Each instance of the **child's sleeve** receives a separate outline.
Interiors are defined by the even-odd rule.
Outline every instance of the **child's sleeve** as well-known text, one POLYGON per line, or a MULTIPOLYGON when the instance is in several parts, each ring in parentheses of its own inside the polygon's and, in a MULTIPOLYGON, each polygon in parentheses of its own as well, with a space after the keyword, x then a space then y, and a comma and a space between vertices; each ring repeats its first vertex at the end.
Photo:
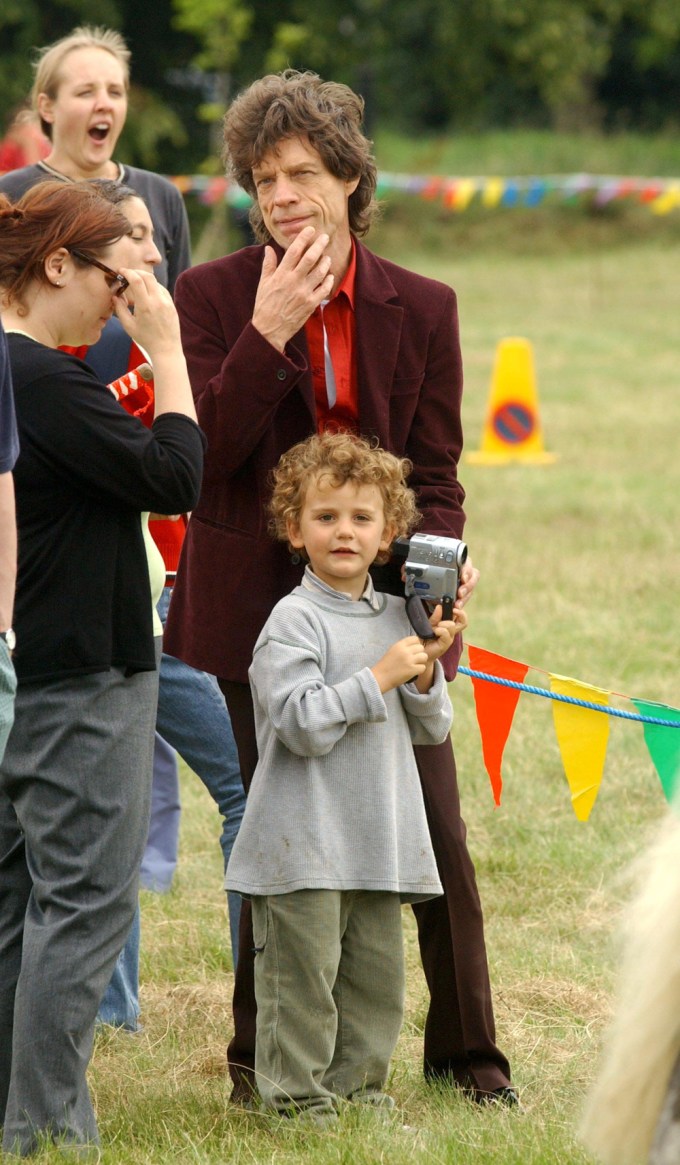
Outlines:
POLYGON ((301 756, 325 756, 344 735, 350 725, 362 722, 379 722, 387 720, 387 709, 377 682, 369 668, 364 668, 337 684, 327 685, 324 676, 324 648, 311 623, 306 623, 297 611, 297 618, 287 617, 284 633, 280 619, 271 624, 256 647, 249 675, 256 699, 277 737, 291 752, 301 756))
POLYGON ((428 693, 419 693, 414 684, 405 684, 398 689, 406 715, 413 745, 441 744, 450 732, 453 720, 453 711, 449 697, 444 673, 441 663, 437 660, 435 666, 433 683, 428 693))

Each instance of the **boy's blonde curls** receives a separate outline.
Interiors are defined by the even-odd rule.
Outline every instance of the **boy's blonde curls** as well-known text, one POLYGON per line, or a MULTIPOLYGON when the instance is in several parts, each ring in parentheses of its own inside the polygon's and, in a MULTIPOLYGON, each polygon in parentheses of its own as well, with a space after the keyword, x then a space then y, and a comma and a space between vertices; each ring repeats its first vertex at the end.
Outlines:
MULTIPOLYGON (((357 485, 376 485, 382 496, 386 524, 394 527, 395 537, 407 536, 420 520, 414 492, 405 483, 413 465, 408 459, 397 457, 371 442, 347 432, 326 432, 309 438, 295 445, 283 455, 273 473, 273 492, 270 504, 270 533, 281 541, 288 541, 287 522, 298 525, 309 483, 326 477, 333 485, 340 487, 350 481, 357 485)), ((377 562, 387 561, 389 554, 380 554, 377 562)))

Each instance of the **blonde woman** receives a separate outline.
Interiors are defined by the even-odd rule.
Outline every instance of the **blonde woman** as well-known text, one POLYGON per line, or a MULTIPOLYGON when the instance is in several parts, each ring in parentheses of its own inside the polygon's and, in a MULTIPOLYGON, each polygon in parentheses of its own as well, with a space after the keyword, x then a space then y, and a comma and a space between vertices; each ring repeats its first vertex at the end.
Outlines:
POLYGON ((155 229, 155 240, 161 255, 161 262, 156 272, 157 279, 173 292, 176 276, 190 265, 189 229, 183 200, 177 189, 165 178, 152 172, 122 164, 113 157, 127 115, 130 53, 122 36, 111 29, 83 26, 42 50, 37 59, 31 102, 51 149, 43 160, 0 177, 0 190, 15 200, 36 183, 51 178, 67 182, 96 178, 110 179, 133 188, 148 206, 155 229))

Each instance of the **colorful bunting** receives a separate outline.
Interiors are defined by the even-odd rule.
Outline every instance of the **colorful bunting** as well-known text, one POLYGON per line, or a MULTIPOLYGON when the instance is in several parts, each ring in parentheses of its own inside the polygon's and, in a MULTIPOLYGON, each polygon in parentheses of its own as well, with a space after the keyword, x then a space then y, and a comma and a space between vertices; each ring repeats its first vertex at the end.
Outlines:
MULTIPOLYGON (((501 771, 502 757, 520 694, 519 689, 493 685, 473 677, 472 682, 485 766, 490 779, 496 805, 500 807, 502 788, 502 775, 501 771)), ((470 645, 468 649, 468 658, 473 669, 520 683, 524 680, 529 666, 470 645)))
POLYGON ((611 692, 569 677, 543 672, 549 679, 550 688, 532 686, 522 682, 532 666, 468 644, 469 668, 460 665, 459 672, 471 676, 485 767, 489 776, 495 803, 500 806, 502 787, 502 759, 520 694, 524 692, 550 699, 553 705, 554 727, 575 814, 580 821, 587 821, 596 800, 602 780, 611 718, 618 718, 643 723, 645 742, 667 798, 670 802, 680 785, 680 709, 611 692), (610 706, 610 697, 614 695, 630 701, 638 711, 633 712, 610 706))
MULTIPOLYGON (((584 821, 588 819, 598 793, 602 778, 609 731, 609 718, 591 709, 555 701, 552 706, 554 725, 565 773, 571 792, 572 807, 578 820, 584 821)), ((551 674, 550 679, 551 690, 557 694, 606 705, 609 701, 609 694, 601 689, 569 678, 551 674)))
MULTIPOLYGON (((438 201, 453 212, 461 212, 469 208, 476 200, 483 209, 524 207, 533 208, 543 205, 549 197, 571 204, 588 199, 595 207, 603 207, 615 200, 630 199, 648 207, 654 214, 663 215, 680 208, 680 181, 676 178, 621 177, 583 173, 545 176, 482 177, 400 174, 380 171, 377 187, 380 198, 395 192, 407 193, 429 201, 438 201)), ((197 193, 204 202, 211 205, 221 199, 236 207, 247 207, 250 203, 249 194, 223 176, 179 175, 170 179, 183 194, 197 193)))

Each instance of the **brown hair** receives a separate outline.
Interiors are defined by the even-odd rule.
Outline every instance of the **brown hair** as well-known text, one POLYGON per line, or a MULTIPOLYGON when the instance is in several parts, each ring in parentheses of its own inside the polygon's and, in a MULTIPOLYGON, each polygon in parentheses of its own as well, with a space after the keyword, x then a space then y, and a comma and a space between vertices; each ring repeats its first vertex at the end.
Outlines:
POLYGON ((319 154, 329 173, 345 181, 359 177, 358 187, 349 197, 349 221, 352 232, 359 237, 366 233, 379 210, 375 197, 377 170, 370 143, 361 130, 364 105, 363 99, 344 84, 322 81, 317 74, 289 69, 277 74, 269 74, 252 84, 233 101, 224 119, 224 157, 230 176, 255 199, 250 215, 251 224, 258 241, 267 242, 271 236, 264 225, 257 201, 252 169, 285 138, 305 137, 319 154))
POLYGON ((61 248, 81 250, 95 257, 130 231, 130 224, 122 210, 115 206, 90 182, 67 183, 57 180, 47 180, 32 187, 13 205, 5 194, 0 194, 0 282, 6 305, 16 301, 25 308, 24 294, 32 282, 49 283, 44 267, 47 257, 61 248))
MULTIPOLYGON (((282 456, 273 472, 273 492, 269 507, 271 534, 282 542, 288 539, 287 522, 298 525, 310 482, 326 478, 338 488, 350 481, 357 486, 376 485, 382 496, 386 524, 394 526, 394 537, 406 536, 420 520, 414 491, 405 483, 413 465, 408 459, 395 456, 377 445, 346 431, 316 434, 295 445, 282 456)), ((389 555, 380 553, 376 562, 386 562, 389 555)))
MULTIPOLYGON (((35 77, 31 92, 32 107, 37 111, 39 94, 44 93, 52 100, 56 99, 59 87, 63 78, 62 67, 67 56, 75 50, 87 48, 97 48, 108 52, 121 64, 126 90, 129 85, 129 63, 131 54, 122 35, 113 30, 97 26, 86 25, 75 28, 70 34, 39 50, 35 66, 35 77)), ((52 136, 52 125, 40 118, 42 132, 51 140, 52 136)))

